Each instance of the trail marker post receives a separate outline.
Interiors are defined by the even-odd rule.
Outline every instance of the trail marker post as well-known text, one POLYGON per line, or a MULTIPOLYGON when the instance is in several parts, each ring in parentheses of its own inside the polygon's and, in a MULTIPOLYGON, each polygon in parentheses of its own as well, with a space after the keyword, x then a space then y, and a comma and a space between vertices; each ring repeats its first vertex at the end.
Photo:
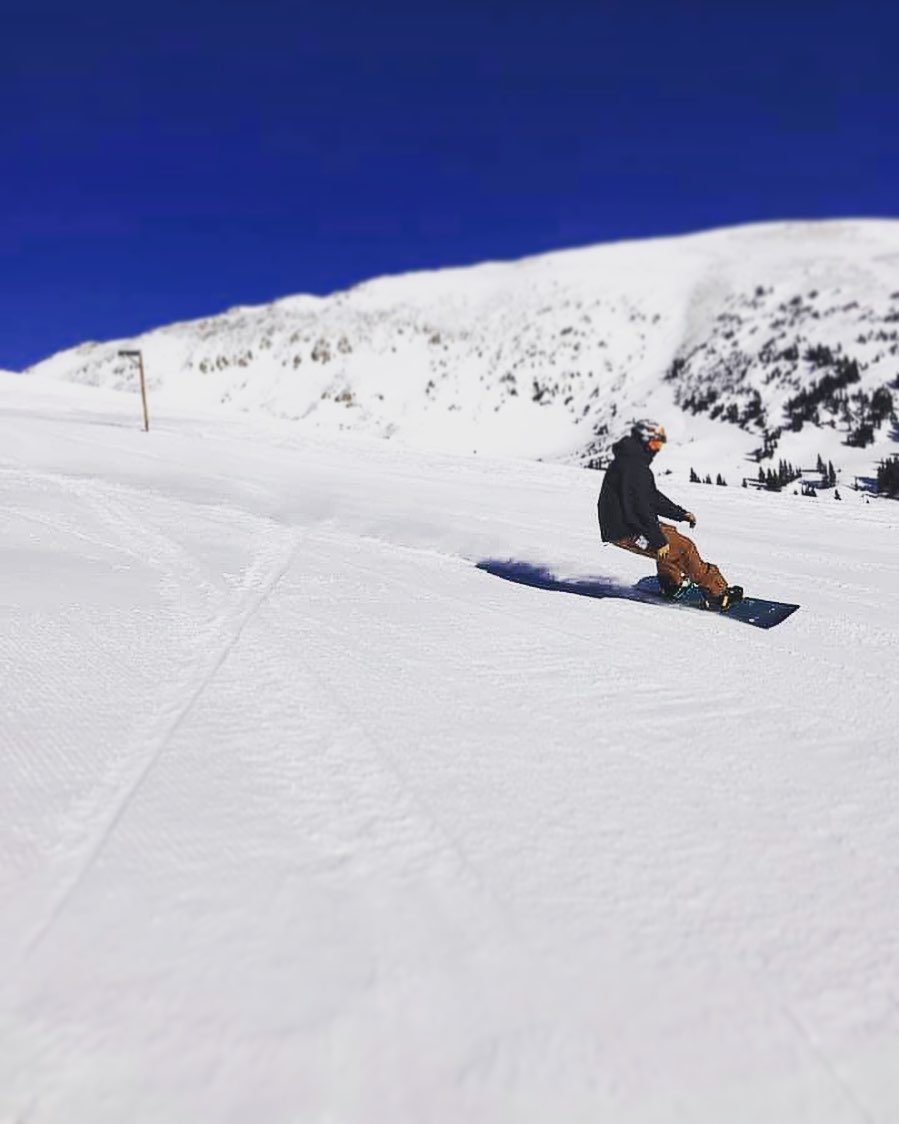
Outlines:
POLYGON ((144 431, 148 433, 149 427, 148 412, 146 392, 145 377, 142 351, 138 350, 123 350, 118 352, 119 357, 134 358, 138 360, 144 424, 144 431))

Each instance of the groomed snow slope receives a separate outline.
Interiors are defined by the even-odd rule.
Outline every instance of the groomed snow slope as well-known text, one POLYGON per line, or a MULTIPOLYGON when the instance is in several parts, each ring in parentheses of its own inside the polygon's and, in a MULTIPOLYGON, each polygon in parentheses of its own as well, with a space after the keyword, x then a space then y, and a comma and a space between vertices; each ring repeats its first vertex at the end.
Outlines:
POLYGON ((896 768, 897 504, 831 503, 678 483, 675 496, 697 512, 700 548, 752 592, 800 602, 803 608, 773 632, 632 599, 643 562, 599 543, 594 521, 599 474, 559 466, 418 454, 357 437, 315 438, 245 419, 158 412, 148 436, 137 430, 133 396, 0 376, 0 744, 0 1120, 33 1124, 253 1121, 376 1124, 487 1122, 883 1124, 899 1119, 899 785, 896 768), (529 588, 476 567, 488 559, 588 581, 587 596, 529 588))

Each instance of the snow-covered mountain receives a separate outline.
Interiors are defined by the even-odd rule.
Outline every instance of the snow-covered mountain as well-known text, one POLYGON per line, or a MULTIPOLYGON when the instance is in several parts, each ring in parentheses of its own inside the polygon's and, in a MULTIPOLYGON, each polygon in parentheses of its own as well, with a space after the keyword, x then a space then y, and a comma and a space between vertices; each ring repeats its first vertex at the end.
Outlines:
POLYGON ((831 461, 842 485, 873 476, 878 461, 897 450, 894 408, 899 384, 899 221, 837 221, 825 223, 780 223, 556 253, 515 262, 378 279, 327 298, 300 296, 159 329, 130 340, 84 344, 30 368, 34 373, 118 389, 136 387, 135 365, 117 354, 123 347, 143 349, 152 402, 191 407, 220 403, 287 418, 324 430, 349 429, 425 448, 598 464, 631 416, 649 414, 665 421, 673 439, 667 463, 676 474, 722 475, 729 484, 757 475, 760 451, 768 468, 785 461, 799 468, 831 461))

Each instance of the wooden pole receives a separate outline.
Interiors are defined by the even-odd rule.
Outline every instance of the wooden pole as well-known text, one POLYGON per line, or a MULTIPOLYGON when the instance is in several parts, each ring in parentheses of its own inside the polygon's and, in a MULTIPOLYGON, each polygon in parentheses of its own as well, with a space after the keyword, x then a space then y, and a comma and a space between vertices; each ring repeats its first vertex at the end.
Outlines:
POLYGON ((143 413, 144 425, 144 431, 148 433, 149 429, 148 408, 147 403, 144 367, 142 352, 138 353, 143 413))
POLYGON ((123 350, 118 353, 120 357, 135 358, 138 360, 144 424, 144 431, 148 433, 149 429, 148 409, 146 391, 145 376, 142 351, 136 350, 123 350))

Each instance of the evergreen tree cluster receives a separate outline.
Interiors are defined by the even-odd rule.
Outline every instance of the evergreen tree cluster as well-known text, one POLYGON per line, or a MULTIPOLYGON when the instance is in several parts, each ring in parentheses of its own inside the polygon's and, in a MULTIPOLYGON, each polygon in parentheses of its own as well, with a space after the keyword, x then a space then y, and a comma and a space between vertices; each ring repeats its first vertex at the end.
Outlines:
POLYGON ((785 409, 793 430, 799 431, 805 422, 820 424, 819 410, 823 405, 832 413, 837 413, 842 400, 838 395, 840 391, 860 380, 858 361, 844 356, 834 355, 830 348, 823 345, 808 348, 803 358, 815 368, 830 368, 831 372, 802 390, 786 402, 785 409))
POLYGON ((758 461, 772 457, 775 451, 782 432, 779 427, 772 430, 765 428, 763 432, 763 444, 761 448, 755 450, 754 455, 758 461))
POLYGON ((779 491, 785 486, 801 476, 801 471, 785 460, 781 460, 778 465, 777 470, 760 468, 758 479, 766 490, 779 491))
MULTIPOLYGON (((701 478, 691 466, 690 473, 690 482, 695 483, 714 484, 710 474, 706 474, 705 478, 701 478)), ((714 482, 718 486, 726 486, 726 481, 722 474, 718 473, 714 482)))
POLYGON ((893 498, 899 498, 899 456, 895 455, 880 463, 877 474, 877 488, 880 493, 893 498))
POLYGON ((855 421, 849 431, 845 443, 850 446, 863 448, 874 442, 876 429, 888 418, 894 415, 894 404, 892 392, 887 385, 876 389, 871 396, 861 390, 852 395, 851 408, 847 405, 846 414, 855 421))
POLYGON ((823 459, 819 453, 816 467, 822 478, 822 487, 836 487, 836 473, 832 461, 830 461, 825 465, 823 459))

